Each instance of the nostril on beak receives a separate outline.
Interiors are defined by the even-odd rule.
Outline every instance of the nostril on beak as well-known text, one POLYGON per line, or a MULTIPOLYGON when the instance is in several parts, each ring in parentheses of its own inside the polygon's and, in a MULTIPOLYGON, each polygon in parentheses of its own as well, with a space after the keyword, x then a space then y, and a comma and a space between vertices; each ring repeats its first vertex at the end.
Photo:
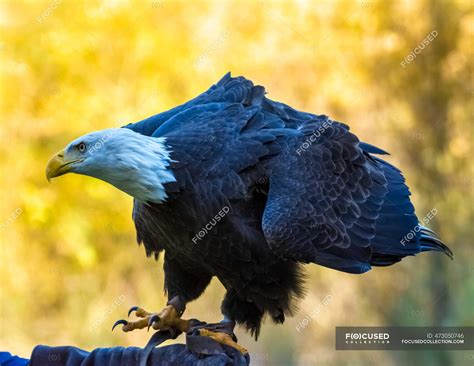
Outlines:
POLYGON ((57 157, 63 158, 63 154, 61 153, 57 155, 59 156, 57 157))

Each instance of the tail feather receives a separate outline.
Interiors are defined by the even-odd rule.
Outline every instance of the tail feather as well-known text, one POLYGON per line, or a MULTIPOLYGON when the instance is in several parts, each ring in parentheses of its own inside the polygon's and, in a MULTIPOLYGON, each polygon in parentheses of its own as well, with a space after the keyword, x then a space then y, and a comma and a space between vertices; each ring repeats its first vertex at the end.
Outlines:
POLYGON ((429 229, 425 227, 420 225, 421 230, 420 243, 420 252, 431 251, 436 251, 445 253, 449 257, 453 260, 453 253, 449 247, 444 243, 441 240, 436 234, 436 233, 429 229))
POLYGON ((444 253, 452 259, 453 255, 452 251, 444 244, 434 231, 419 224, 418 219, 415 214, 414 208, 409 198, 410 194, 409 190, 401 173, 397 168, 377 157, 372 157, 383 171, 388 183, 388 191, 384 199, 384 203, 380 211, 376 226, 376 234, 371 243, 372 250, 373 250, 370 264, 374 266, 388 266, 398 262, 404 257, 415 255, 421 252, 432 251, 440 252, 444 253))

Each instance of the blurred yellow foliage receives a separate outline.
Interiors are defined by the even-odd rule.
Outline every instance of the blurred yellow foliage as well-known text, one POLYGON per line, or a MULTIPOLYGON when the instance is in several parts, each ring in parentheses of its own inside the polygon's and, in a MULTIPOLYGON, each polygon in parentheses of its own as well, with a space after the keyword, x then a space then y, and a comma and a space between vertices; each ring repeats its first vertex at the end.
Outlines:
MULTIPOLYGON (((455 263, 431 254, 407 259, 397 266, 372 271, 363 276, 353 276, 314 266, 309 267, 308 294, 297 315, 280 327, 267 323, 257 344, 239 329, 240 342, 250 350, 255 365, 396 365, 417 357, 418 364, 460 365, 469 362, 466 352, 446 353, 334 352, 334 326, 339 325, 393 325, 474 324, 474 268, 472 264, 473 215, 472 134, 472 73, 473 17, 471 1, 393 1, 389 0, 272 2, 268 1, 81 1, 65 0, 28 1, 3 0, 0 4, 0 163, 1 167, 0 348, 28 357, 35 344, 71 344, 88 349, 117 345, 144 345, 150 335, 145 332, 126 334, 109 330, 115 320, 124 316, 131 304, 159 310, 164 305, 162 264, 146 258, 143 249, 136 245, 131 213, 131 198, 102 182, 79 176, 67 176, 49 185, 43 174, 48 157, 75 137, 93 130, 134 122, 189 100, 218 80, 227 70, 265 86, 270 97, 306 111, 322 113, 350 124, 360 138, 392 152, 390 160, 402 168, 412 189, 414 202, 421 217, 435 206, 439 212, 432 224, 455 252, 455 263), (404 67, 400 64, 433 29, 439 36, 404 67), (297 325, 318 306, 318 314, 306 328, 297 332, 297 325), (321 301, 330 294, 332 301, 321 309, 321 301)), ((215 281, 201 298, 188 306, 187 316, 217 322, 223 288, 215 281)))

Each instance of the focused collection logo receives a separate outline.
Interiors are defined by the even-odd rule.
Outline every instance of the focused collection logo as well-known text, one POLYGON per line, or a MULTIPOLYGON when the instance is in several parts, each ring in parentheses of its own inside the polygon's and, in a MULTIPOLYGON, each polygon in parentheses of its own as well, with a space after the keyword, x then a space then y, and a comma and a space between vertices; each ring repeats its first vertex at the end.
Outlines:
POLYGON ((380 343, 381 344, 390 343, 390 334, 383 332, 346 332, 345 335, 346 344, 376 344, 380 343))

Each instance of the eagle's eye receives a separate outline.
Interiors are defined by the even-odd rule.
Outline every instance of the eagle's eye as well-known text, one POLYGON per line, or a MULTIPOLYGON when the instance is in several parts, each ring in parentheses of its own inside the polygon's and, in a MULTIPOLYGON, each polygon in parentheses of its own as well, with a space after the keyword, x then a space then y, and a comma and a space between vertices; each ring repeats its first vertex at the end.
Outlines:
POLYGON ((86 144, 82 142, 78 145, 78 149, 81 153, 85 152, 86 148, 86 144))

